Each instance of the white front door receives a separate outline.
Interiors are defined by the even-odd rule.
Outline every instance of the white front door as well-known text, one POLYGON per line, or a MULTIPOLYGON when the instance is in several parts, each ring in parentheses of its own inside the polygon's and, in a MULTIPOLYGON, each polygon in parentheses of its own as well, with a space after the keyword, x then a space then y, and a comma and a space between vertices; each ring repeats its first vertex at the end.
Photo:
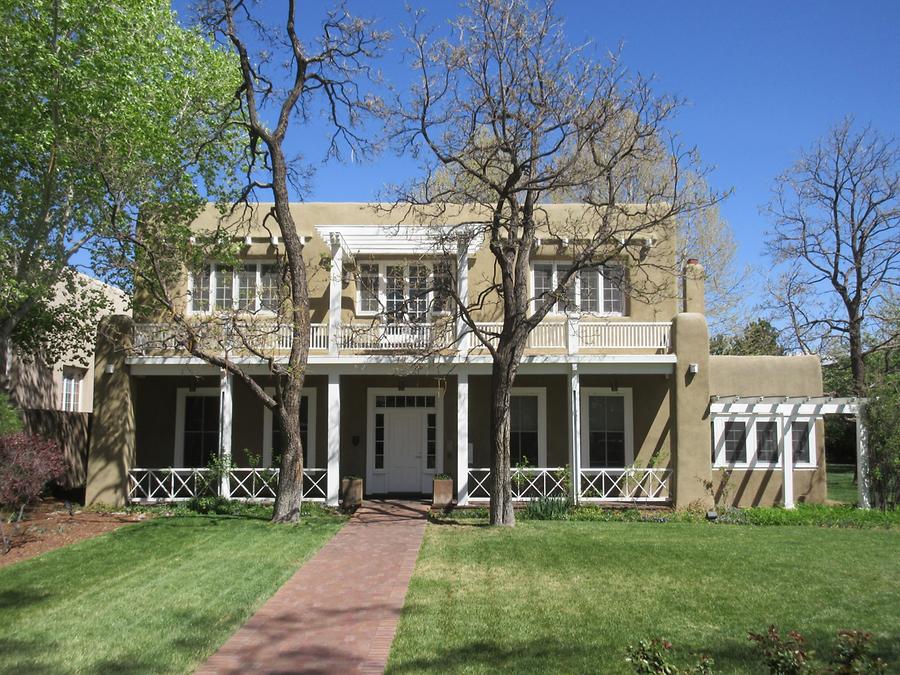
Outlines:
POLYGON ((422 478, 425 449, 426 416, 424 411, 413 408, 392 410, 385 413, 385 464, 387 479, 387 491, 401 493, 417 493, 422 491, 422 478))

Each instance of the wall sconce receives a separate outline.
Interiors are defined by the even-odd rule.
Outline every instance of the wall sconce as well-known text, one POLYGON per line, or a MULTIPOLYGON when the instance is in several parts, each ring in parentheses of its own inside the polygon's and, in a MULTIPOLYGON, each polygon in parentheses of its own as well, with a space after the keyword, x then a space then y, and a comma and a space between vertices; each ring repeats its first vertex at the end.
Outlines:
POLYGON ((279 241, 279 239, 277 235, 272 235, 270 239, 270 242, 272 246, 277 246, 279 241))
POLYGON ((692 374, 697 374, 699 371, 699 364, 697 363, 690 363, 688 367, 688 372, 692 374))
POLYGON ((248 246, 252 245, 252 238, 250 234, 248 233, 244 239, 244 243, 247 247, 248 246))
POLYGON ((104 372, 107 374, 113 374, 115 371, 115 365, 111 363, 109 363, 105 365, 104 372))

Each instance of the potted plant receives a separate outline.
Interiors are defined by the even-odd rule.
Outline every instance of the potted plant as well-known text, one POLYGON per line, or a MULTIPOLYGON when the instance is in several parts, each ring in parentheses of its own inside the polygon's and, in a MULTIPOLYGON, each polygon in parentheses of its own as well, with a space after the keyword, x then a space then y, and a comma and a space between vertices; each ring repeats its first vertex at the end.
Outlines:
POLYGON ((351 475, 343 478, 341 482, 341 489, 340 498, 342 508, 346 510, 357 508, 361 505, 363 498, 363 478, 351 475))
POLYGON ((453 480, 448 474, 442 473, 434 476, 433 483, 433 507, 442 508, 447 508, 452 504, 453 494, 453 480))

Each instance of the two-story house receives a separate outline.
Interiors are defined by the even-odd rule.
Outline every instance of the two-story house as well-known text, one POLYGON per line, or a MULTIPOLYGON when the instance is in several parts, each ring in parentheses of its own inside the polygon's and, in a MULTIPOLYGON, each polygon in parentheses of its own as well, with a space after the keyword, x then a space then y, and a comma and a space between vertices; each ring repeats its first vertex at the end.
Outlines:
MULTIPOLYGON (((691 260, 680 279, 661 277, 676 264, 671 235, 646 251, 659 288, 670 288, 651 297, 633 297, 625 280, 634 272, 623 262, 579 275, 570 292, 530 336, 514 387, 511 410, 513 489, 517 498, 570 494, 578 501, 672 503, 679 507, 716 501, 744 505, 825 499, 822 413, 855 411, 851 404, 823 400, 820 363, 817 357, 711 357, 704 310, 702 266, 691 260)), ((490 356, 436 290, 449 278, 461 298, 476 299, 495 274, 493 258, 484 241, 473 239, 449 255, 437 253, 424 225, 394 226, 390 215, 367 204, 307 203, 292 207, 311 271, 311 346, 301 412, 306 497, 336 505, 342 476, 363 476, 367 495, 430 495, 435 474, 452 476, 458 505, 488 499, 490 356)), ((234 498, 272 498, 274 483, 271 469, 279 451, 279 433, 271 413, 241 381, 166 343, 167 325, 118 319, 119 340, 103 337, 97 348, 98 377, 87 495, 89 503, 188 499, 202 489, 211 457, 230 454, 235 467, 222 478, 222 490, 234 498)), ((242 265, 227 267, 215 263, 186 279, 185 311, 200 320, 237 307, 264 324, 279 284, 273 261, 282 244, 257 222, 241 235, 242 265)), ((553 288, 568 256, 565 243, 547 236, 533 250, 530 280, 533 298, 553 288)), ((490 331, 499 317, 497 305, 486 301, 474 314, 480 328, 490 331)), ((290 346, 290 332, 276 327, 265 347, 283 358, 290 346)), ((264 365, 256 357, 236 355, 264 388, 272 385, 264 365)), ((193 226, 200 232, 215 227, 218 214, 209 208, 193 226)), ((550 217, 564 217, 566 205, 547 206, 550 217)))

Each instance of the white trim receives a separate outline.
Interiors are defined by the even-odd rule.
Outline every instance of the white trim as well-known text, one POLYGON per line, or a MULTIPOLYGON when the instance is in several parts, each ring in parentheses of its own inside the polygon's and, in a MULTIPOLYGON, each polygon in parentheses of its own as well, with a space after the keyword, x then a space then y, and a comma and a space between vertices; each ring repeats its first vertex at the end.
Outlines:
POLYGON ((466 504, 468 500, 468 471, 471 460, 471 454, 468 431, 469 423, 469 392, 468 373, 460 372, 457 376, 457 455, 456 459, 457 469, 457 505, 461 506, 466 504))
MULTIPOLYGON (((574 272, 574 301, 576 308, 569 311, 572 313, 595 317, 620 317, 625 316, 626 295, 623 289, 618 289, 621 295, 622 312, 603 312, 605 293, 607 282, 606 276, 603 272, 604 268, 612 265, 594 267, 587 267, 574 272), (585 310, 581 309, 581 272, 594 271, 598 276, 598 311, 585 310)), ((532 313, 536 310, 537 305, 540 300, 535 291, 535 266, 551 266, 551 286, 554 290, 558 285, 559 274, 558 267, 572 267, 571 263, 564 260, 539 260, 532 260, 529 278, 530 283, 531 303, 532 313)), ((565 316, 570 312, 558 310, 555 302, 547 316, 565 316)))
MULTIPOLYGON (((386 493, 387 469, 387 461, 385 457, 385 468, 375 470, 375 417, 376 413, 375 398, 382 395, 431 396, 435 397, 435 407, 411 408, 419 411, 436 414, 436 452, 434 469, 428 469, 425 453, 421 458, 421 474, 422 494, 429 492, 425 488, 426 478, 444 472, 444 441, 443 437, 444 421, 444 408, 441 390, 437 388, 407 388, 403 389, 387 387, 369 387, 367 391, 367 418, 366 473, 367 493, 386 493)), ((390 411, 390 408, 383 408, 382 412, 390 411)))
POLYGON ((547 420, 546 397, 546 387, 513 387, 510 391, 510 397, 517 396, 523 397, 528 396, 532 396, 537 398, 538 406, 538 422, 537 426, 538 440, 538 467, 547 467, 547 420))
POLYGON ((483 236, 477 233, 473 236, 467 236, 464 226, 390 225, 360 224, 316 224, 315 228, 322 239, 330 242, 333 236, 339 236, 351 256, 363 254, 406 255, 440 255, 445 252, 439 249, 441 242, 446 241, 456 232, 468 240, 467 253, 469 257, 473 257, 482 244, 483 236))
MULTIPOLYGON (((316 434, 317 420, 316 415, 317 391, 315 387, 304 388, 301 393, 301 398, 308 398, 308 415, 307 446, 309 461, 304 464, 304 469, 311 469, 316 468, 316 434)), ((272 444, 274 417, 271 409, 263 404, 263 430, 262 467, 270 468, 272 463, 272 444)), ((266 387, 265 392, 271 395, 275 393, 274 387, 266 387)))
POLYGON ((730 415, 716 414, 712 416, 713 446, 713 459, 712 468, 717 469, 731 468, 751 470, 768 470, 781 467, 786 442, 791 441, 790 453, 793 453, 792 438, 793 422, 808 423, 808 437, 810 462, 792 462, 793 469, 817 469, 816 422, 818 417, 806 416, 790 417, 779 415, 734 414, 730 415), (742 422, 750 427, 746 428, 746 462, 736 462, 728 463, 725 459, 724 432, 726 422, 742 422), (761 422, 772 422, 776 422, 776 432, 778 440, 778 459, 774 462, 757 461, 757 436, 756 423, 761 422))
POLYGON ((185 402, 187 396, 213 397, 220 398, 220 387, 204 387, 196 388, 192 390, 187 387, 179 387, 176 392, 175 437, 174 441, 173 468, 204 468, 202 467, 184 467, 184 460, 185 402))
POLYGON ((625 468, 633 465, 635 456, 634 449, 633 397, 631 387, 619 387, 615 390, 608 387, 581 387, 580 411, 581 441, 581 459, 580 466, 582 470, 590 469, 590 448, 589 439, 590 421, 588 400, 590 396, 617 396, 624 399, 624 425, 625 447, 624 467, 606 467, 610 468, 625 468))

